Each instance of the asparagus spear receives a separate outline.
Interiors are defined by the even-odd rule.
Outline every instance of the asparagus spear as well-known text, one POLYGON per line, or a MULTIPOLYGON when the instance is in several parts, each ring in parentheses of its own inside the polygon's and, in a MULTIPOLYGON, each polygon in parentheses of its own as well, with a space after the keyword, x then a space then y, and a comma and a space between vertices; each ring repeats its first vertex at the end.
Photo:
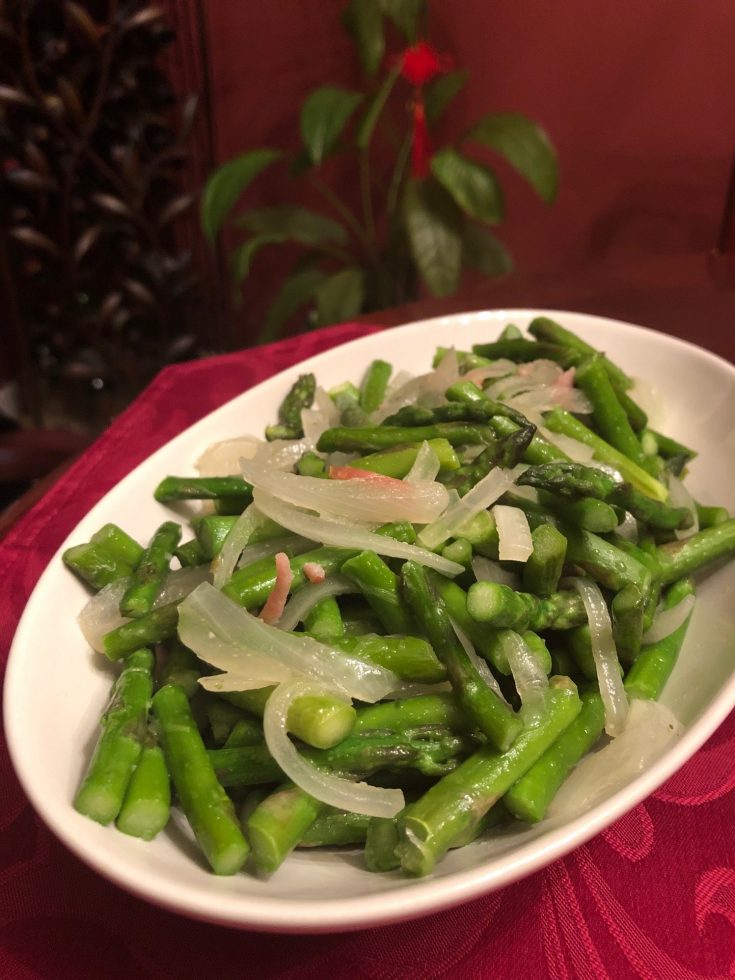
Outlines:
POLYGON ((146 840, 151 840, 167 825, 170 814, 171 797, 169 776, 162 750, 155 741, 149 738, 149 743, 144 746, 136 768, 129 782, 122 807, 116 821, 117 828, 124 833, 146 840))
POLYGON ((298 844, 325 806, 295 785, 287 784, 277 789, 256 806, 246 821, 246 833, 252 849, 252 856, 257 870, 269 874, 275 872, 289 854, 298 844))
POLYGON ((516 630, 530 629, 540 631, 548 629, 565 630, 586 622, 587 618, 584 606, 578 594, 572 590, 562 590, 541 598, 530 593, 518 592, 506 585, 493 582, 477 582, 470 586, 468 593, 467 608, 470 615, 476 622, 516 630))
POLYGON ((371 818, 361 814, 340 810, 326 806, 302 836, 297 846, 301 848, 361 844, 365 842, 369 822, 371 818))
POLYGON ((374 552, 364 551, 343 563, 340 571, 356 584, 388 633, 399 634, 410 634, 414 632, 414 626, 409 612, 400 594, 398 577, 390 568, 385 561, 374 552))
POLYGON ((304 624, 305 631, 318 640, 327 642, 344 637, 345 630, 339 605, 335 597, 329 596, 316 603, 305 617, 304 624))
POLYGON ((406 561, 402 570, 402 585, 406 599, 420 628, 427 634, 439 658, 444 662, 456 695, 462 707, 492 744, 503 750, 508 748, 519 734, 523 726, 520 720, 512 711, 488 686, 468 656, 452 627, 448 612, 443 600, 432 592, 424 570, 414 562, 406 561))
POLYGON ((317 449, 321 452, 345 451, 370 452, 377 451, 417 442, 445 439, 452 445, 480 445, 492 442, 494 438, 492 433, 486 426, 451 422, 412 427, 404 426, 379 426, 355 428, 329 428, 318 438, 317 449))
POLYGON ((392 366, 387 362, 377 358, 369 366, 361 384, 359 402, 363 412, 370 413, 379 408, 383 401, 392 372, 392 366))
MULTIPOLYGON (((402 447, 390 449, 361 456, 352 462, 347 464, 353 467, 400 479, 408 474, 415 461, 422 444, 414 442, 402 447)), ((447 439, 432 439, 427 442, 438 458, 440 466, 440 472, 447 473, 459 468, 460 462, 454 449, 447 439)))
POLYGON ((316 388, 316 380, 314 374, 306 374, 298 377, 278 409, 278 425, 267 426, 265 431, 266 439, 270 441, 277 439, 297 439, 303 437, 303 430, 301 420, 301 411, 312 406, 316 388))
POLYGON ((561 532, 551 525, 543 524, 534 529, 531 536, 533 551, 523 568, 523 583, 526 590, 540 597, 549 597, 557 588, 566 557, 567 544, 566 539, 561 532))
POLYGON ((570 679, 554 677, 552 681, 542 716, 535 727, 526 728, 507 751, 499 752, 489 744, 481 748, 426 792, 399 820, 400 839, 397 850, 403 870, 414 875, 425 875, 431 872, 436 862, 446 851, 454 840, 474 822, 488 811, 537 760, 579 713, 581 705, 575 686, 570 679))
POLYGON ((183 810, 208 861, 216 875, 230 875, 236 873, 243 865, 248 855, 249 847, 240 829, 231 801, 218 781, 200 734, 193 719, 185 692, 173 685, 166 685, 157 692, 153 699, 153 710, 159 725, 159 732, 167 765, 183 810))
MULTIPOLYGON (((555 321, 546 317, 537 317, 529 324, 528 331, 541 342, 558 345, 579 353, 588 355, 598 353, 594 348, 571 331, 563 327, 555 321)), ((632 387, 632 379, 616 365, 602 354, 603 364, 612 382, 623 391, 632 387)))
MULTIPOLYGON (((635 662, 630 669, 624 681, 625 688, 629 696, 654 700, 658 699, 674 667, 685 638, 691 616, 691 613, 682 624, 670 634, 657 642, 643 646, 635 662)), ((674 608, 687 596, 693 594, 694 588, 691 579, 684 578, 672 585, 664 598, 664 609, 674 608)))
POLYGON ((656 551, 656 558, 662 569, 661 584, 669 584, 684 576, 696 571, 720 558, 727 557, 735 553, 735 519, 731 519, 703 530, 687 538, 662 545, 656 551))
POLYGON ((236 476, 222 477, 188 477, 168 476, 161 481, 154 492, 154 497, 158 502, 167 503, 185 500, 207 499, 216 501, 223 499, 237 501, 241 511, 252 499, 252 487, 241 478, 236 476))
POLYGON ((139 618, 150 612, 169 571, 171 559, 181 537, 181 527, 177 522, 165 522, 157 529, 143 555, 120 602, 120 611, 123 616, 139 618))
POLYGON ((571 770, 599 739, 604 729, 604 709, 599 692, 594 688, 581 695, 582 706, 579 714, 520 779, 513 784, 503 798, 503 803, 516 818, 536 823, 544 817, 549 805, 571 770))
POLYGON ((115 661, 144 645, 153 645, 175 637, 178 620, 178 603, 172 603, 154 609, 140 618, 125 623, 106 634, 103 639, 104 652, 108 659, 115 661))
POLYGON ((121 673, 113 685, 110 702, 101 719, 101 733, 86 775, 74 799, 74 806, 77 811, 102 824, 106 824, 115 819, 123 803, 125 793, 141 754, 149 702, 152 691, 153 654, 147 649, 139 649, 130 654, 121 673))

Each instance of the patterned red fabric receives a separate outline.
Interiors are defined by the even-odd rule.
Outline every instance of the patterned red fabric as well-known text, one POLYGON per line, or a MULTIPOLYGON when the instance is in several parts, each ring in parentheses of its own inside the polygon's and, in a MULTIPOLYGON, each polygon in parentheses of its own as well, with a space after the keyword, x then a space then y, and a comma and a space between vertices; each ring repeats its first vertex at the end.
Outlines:
MULTIPOLYGON (((16 782, 3 742, 0 764, 0 976, 6 980, 191 980, 266 977, 287 980, 319 980, 323 977, 380 980, 455 978, 513 980, 644 977, 650 980, 733 976, 735 965, 735 716, 731 716, 704 748, 657 793, 588 844, 533 876, 470 904, 406 924, 333 936, 274 936, 232 930, 190 921, 132 898, 85 867, 59 844, 36 816, 16 782)), ((186 426, 241 391, 301 359, 367 332, 368 328, 348 324, 261 348, 166 369, 0 544, 3 588, 0 594, 0 655, 4 664, 14 627, 34 584, 50 556, 85 512, 137 463, 186 426)))

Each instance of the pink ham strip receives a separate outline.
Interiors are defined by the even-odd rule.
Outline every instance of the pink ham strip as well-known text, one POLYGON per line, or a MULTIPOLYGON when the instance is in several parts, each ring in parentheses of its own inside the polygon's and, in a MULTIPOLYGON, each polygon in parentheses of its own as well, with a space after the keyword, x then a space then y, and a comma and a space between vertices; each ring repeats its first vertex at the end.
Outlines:
POLYGON ((259 616, 267 625, 274 625, 282 615, 288 596, 293 576, 288 555, 282 551, 275 555, 276 577, 276 582, 263 607, 260 612, 259 616))
POLYGON ((308 562, 304 564, 303 569, 304 574, 310 583, 317 584, 323 582, 326 577, 325 569, 319 564, 315 562, 308 562))
POLYGON ((398 479, 374 472, 357 468, 350 466, 330 466, 329 471, 329 475, 330 479, 339 480, 362 479, 367 480, 378 481, 385 484, 398 484, 405 487, 403 481, 398 479))

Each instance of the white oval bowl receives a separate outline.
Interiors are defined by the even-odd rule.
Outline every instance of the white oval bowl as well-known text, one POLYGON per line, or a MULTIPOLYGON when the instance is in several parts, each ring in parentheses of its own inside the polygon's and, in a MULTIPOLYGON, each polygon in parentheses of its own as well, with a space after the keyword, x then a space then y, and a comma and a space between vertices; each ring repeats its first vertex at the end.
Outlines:
POLYGON ((108 695, 111 675, 102 658, 86 646, 74 619, 88 597, 84 587, 61 565, 62 550, 87 539, 103 524, 112 520, 143 541, 171 511, 153 501, 153 490, 163 475, 194 473, 193 463, 208 444, 247 432, 258 435, 274 419, 280 401, 299 373, 314 371, 324 388, 348 379, 358 382, 366 365, 377 356, 413 373, 428 371, 436 345, 464 348, 494 338, 508 321, 524 328, 538 314, 550 315, 614 358, 628 372, 659 390, 666 406, 665 432, 700 451, 686 481, 696 500, 735 508, 735 467, 730 462, 735 444, 735 368, 709 352, 654 331, 605 318, 556 311, 498 310, 439 317, 370 335, 313 357, 245 392, 176 437, 131 472, 96 505, 69 536, 39 580, 21 620, 12 646, 5 683, 5 723, 11 757, 26 794, 49 827, 77 856, 110 880, 144 899, 180 913, 229 926, 283 932, 329 932, 376 926, 425 915, 480 896, 536 871, 588 840, 651 793, 695 753, 735 706, 731 649, 735 615, 735 563, 719 568, 703 581, 684 649, 662 699, 684 725, 684 731, 648 769, 577 818, 521 827, 495 840, 488 838, 447 854, 430 878, 418 880, 365 871, 358 851, 296 851, 268 882, 246 873, 223 879, 210 874, 192 841, 175 820, 154 842, 144 843, 98 825, 74 812, 71 803, 95 739, 99 715, 108 695))

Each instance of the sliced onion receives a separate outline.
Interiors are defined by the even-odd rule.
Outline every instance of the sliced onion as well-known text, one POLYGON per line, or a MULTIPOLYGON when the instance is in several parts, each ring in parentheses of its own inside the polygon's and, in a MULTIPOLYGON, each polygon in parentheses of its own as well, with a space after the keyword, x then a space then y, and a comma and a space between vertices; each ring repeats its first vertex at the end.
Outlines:
POLYGON ((695 596, 691 594, 682 598, 676 605, 669 609, 663 609, 657 612, 649 629, 642 638, 642 643, 647 645, 658 642, 668 636, 680 627, 689 617, 695 604, 695 596))
POLYGON ((363 782, 354 782, 318 768, 301 756, 287 734, 287 718, 290 707, 297 698, 305 696, 335 695, 332 688, 300 680, 296 680, 280 685, 272 694, 266 704, 263 720, 264 735, 269 752, 286 775, 305 792, 326 804, 345 810, 377 817, 393 817, 405 806, 402 790, 375 787, 363 782))
POLYGON ((405 372, 400 372, 390 386, 383 403, 372 415, 373 420, 378 424, 404 407, 416 403, 421 387, 422 377, 412 377, 405 372))
MULTIPOLYGON (((210 639, 217 639, 230 646, 262 658, 270 657, 294 672, 333 686, 345 694, 371 703, 381 698, 396 686, 397 678, 394 673, 304 635, 296 635, 266 624, 229 599, 211 586, 205 583, 197 588, 179 607, 179 634, 186 645, 190 646, 191 633, 196 629, 199 635, 211 634, 210 639)), ((199 650, 194 650, 203 659, 208 660, 199 650)))
POLYGON ((638 523, 634 516, 628 511, 626 511, 623 519, 615 530, 618 535, 624 539, 633 543, 638 542, 638 523))
MULTIPOLYGON (((130 620, 120 615, 119 608, 120 602, 130 582, 129 578, 125 577, 109 584, 89 599, 80 613, 77 620, 84 637, 93 649, 103 653, 103 637, 109 632, 130 620)), ((154 602, 154 609, 182 599, 203 582, 210 578, 208 566, 183 567, 170 572, 159 595, 154 602)))
POLYGON ((280 537, 250 545, 244 549, 238 562, 238 568, 243 568, 263 558, 274 555, 281 550, 292 556, 300 554, 313 548, 314 542, 297 535, 290 534, 280 537))
POLYGON ((264 444, 264 440, 251 436, 243 436, 215 443, 209 446, 196 462, 195 467, 202 477, 239 475, 239 464, 240 458, 252 458, 264 444))
POLYGON ((532 651, 521 635, 511 629, 501 629, 498 634, 512 674, 517 691, 523 705, 541 701, 549 688, 549 680, 532 651))
POLYGON ((480 480, 464 497, 449 505, 440 518, 423 529, 417 537, 420 543, 431 549, 436 548, 457 532, 479 512, 486 509, 512 487, 516 479, 525 471, 525 467, 514 467, 511 471, 497 467, 480 480))
POLYGON ((360 592, 354 582, 342 575, 333 575, 316 584, 303 585, 289 601, 283 613, 275 625, 279 628, 285 630, 293 630, 307 615, 316 604, 323 599, 328 597, 360 592))
POLYGON ((472 560, 471 566, 477 582, 484 581, 493 582, 509 586, 515 589, 519 588, 519 578, 517 573, 505 569, 497 562, 482 556, 475 556, 472 560))
POLYGON ((487 380, 500 378, 514 373, 516 369, 517 365, 510 360, 501 358, 488 365, 474 368, 466 372, 463 376, 463 380, 471 382, 481 388, 487 380))
POLYGON ((486 661, 479 656, 476 652, 473 644, 467 635, 455 621, 450 619, 452 627, 458 639, 472 664, 489 689, 502 701, 507 703, 497 680, 490 669, 486 661))
POLYGON ((526 514, 520 508, 504 505, 494 505, 493 511, 499 538, 499 560, 526 562, 533 551, 533 546, 529 524, 526 514))
POLYGON ((362 482, 358 493, 349 480, 328 480, 278 471, 260 465, 254 460, 242 462, 242 475, 257 489, 267 491, 283 501, 322 513, 328 512, 336 517, 379 524, 397 520, 407 520, 413 523, 428 523, 436 519, 447 506, 448 491, 442 484, 434 483, 409 484, 401 480, 373 479, 362 482))
POLYGON ((543 438, 566 454, 572 461, 583 464, 591 464, 594 456, 594 449, 582 442, 564 434, 555 433, 543 426, 538 426, 538 432, 543 438))
POLYGON ((401 542, 356 526, 323 519, 300 511, 291 505, 279 500, 265 490, 256 488, 254 498, 260 510, 278 523, 297 533, 326 545, 361 551, 370 550, 382 555, 411 560, 432 568, 449 577, 453 577, 464 571, 463 566, 433 553, 423 548, 401 542))
POLYGON ((304 452, 313 450, 314 446, 305 439, 297 440, 276 440, 261 443, 257 453, 252 457, 258 464, 279 470, 291 470, 295 464, 301 457, 304 452))
POLYGON ((225 693, 255 690, 276 685, 292 678, 293 673, 280 665, 271 662, 270 668, 259 672, 251 665, 246 672, 238 671, 225 672, 198 678, 199 685, 206 690, 215 693, 225 693))
POLYGON ((120 602, 131 580, 126 577, 113 582, 105 586, 89 599, 79 614, 77 620, 84 637, 92 648, 99 652, 103 652, 103 638, 106 634, 129 620, 120 615, 119 608, 120 602))
POLYGON ((690 537, 699 531, 699 521, 695 503, 693 499, 682 481, 670 474, 668 479, 669 499, 669 503, 674 507, 685 507, 689 510, 692 517, 692 522, 689 528, 681 530, 675 530, 674 533, 677 539, 684 539, 690 537))
POLYGON ((632 388, 629 393, 631 398, 641 407, 648 417, 648 426, 652 429, 660 429, 666 422, 666 410, 665 401, 660 390, 638 378, 634 378, 632 388))
POLYGON ((425 483, 432 483, 436 478, 440 469, 440 462, 436 453, 431 446, 428 441, 423 441, 415 460, 411 468, 404 478, 405 482, 410 484, 425 483))
POLYGON ((460 369, 456 349, 452 348, 445 353, 436 369, 420 378, 420 387, 418 399, 420 404, 435 404, 439 401, 445 401, 445 392, 449 387, 460 379, 460 369))
POLYGON ((605 711, 605 731, 612 736, 618 736, 624 730, 628 709, 628 701, 621 677, 618 658, 612 635, 612 625, 609 612, 599 587, 591 580, 574 577, 568 580, 568 584, 580 594, 586 610, 590 629, 592 652, 596 667, 598 684, 605 711))
POLYGON ((668 708, 658 702, 641 699, 633 699, 624 733, 598 750, 588 755, 580 762, 564 783, 549 809, 549 817, 555 820, 567 820, 582 813, 624 787, 654 763, 683 731, 683 727, 668 708))
POLYGON ((314 398, 311 408, 302 409, 301 418, 305 441, 312 446, 316 445, 317 441, 325 430, 339 424, 339 412, 335 404, 322 387, 316 387, 314 398))
POLYGON ((231 577, 239 559, 253 532, 265 522, 264 516, 260 513, 255 505, 251 503, 239 516, 226 536, 220 552, 212 561, 213 583, 216 588, 222 588, 231 577))

